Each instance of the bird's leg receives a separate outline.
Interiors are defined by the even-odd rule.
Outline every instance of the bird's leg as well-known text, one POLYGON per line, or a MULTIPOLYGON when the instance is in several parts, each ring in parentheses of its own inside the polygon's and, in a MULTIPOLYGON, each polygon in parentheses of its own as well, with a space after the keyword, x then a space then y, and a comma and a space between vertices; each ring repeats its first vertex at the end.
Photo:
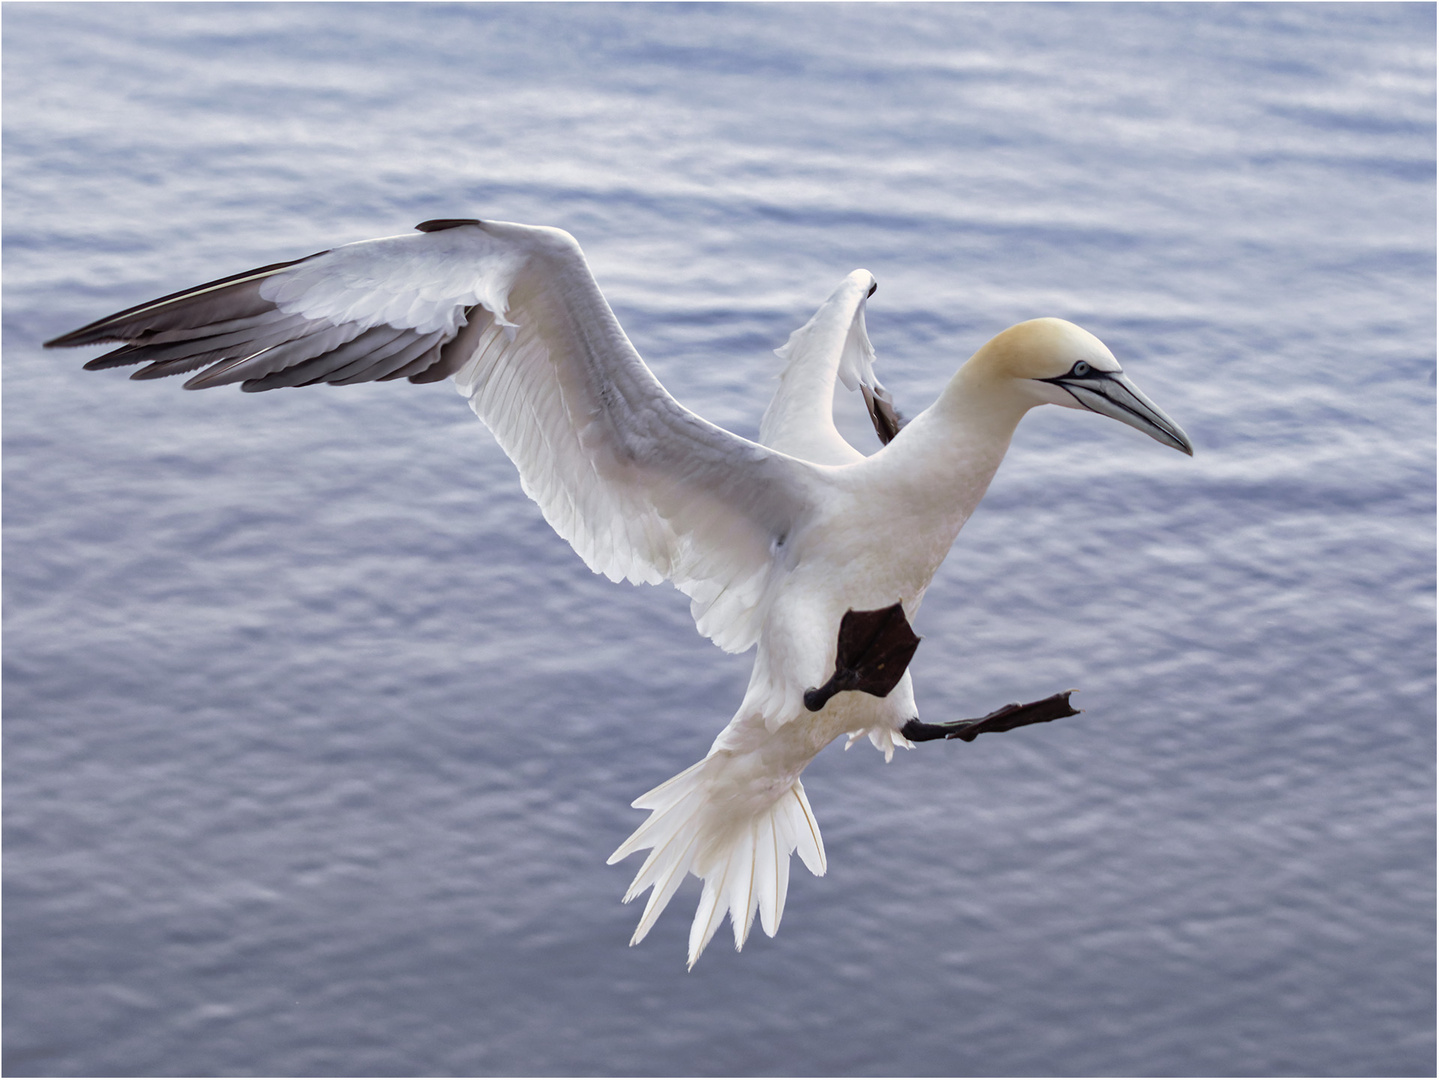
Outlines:
POLYGON ((1069 696, 1076 691, 1068 690, 1038 701, 1022 704, 1009 704, 978 719, 962 720, 933 724, 914 719, 907 722, 901 730, 901 734, 912 742, 957 738, 967 742, 972 741, 981 733, 1008 731, 1019 727, 1076 715, 1081 712, 1070 705, 1069 696))
POLYGON ((883 698, 899 683, 920 641, 908 623, 901 604, 897 602, 889 608, 870 611, 848 610, 842 619, 838 637, 835 673, 823 686, 806 690, 803 703, 811 712, 818 712, 837 692, 856 690, 883 698))

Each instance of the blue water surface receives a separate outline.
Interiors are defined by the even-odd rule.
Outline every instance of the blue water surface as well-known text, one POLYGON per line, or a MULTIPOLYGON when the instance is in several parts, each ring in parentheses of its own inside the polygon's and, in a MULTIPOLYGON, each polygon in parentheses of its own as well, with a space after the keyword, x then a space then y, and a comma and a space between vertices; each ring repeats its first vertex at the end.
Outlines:
MULTIPOLYGON (((4 1070, 11 1075, 813 1075, 1432 1075, 1434 1068, 1435 8, 1431 5, 10 5, 4 8, 4 1070), (804 778, 830 854, 823 880, 796 869, 782 931, 733 953, 719 936, 692 974, 683 965, 694 881, 639 948, 625 947, 639 910, 618 903, 635 867, 603 861, 641 819, 629 800, 701 757, 742 696, 750 664, 699 639, 680 594, 596 579, 546 526, 490 437, 447 386, 375 385, 253 395, 130 382, 38 343, 124 306, 229 273, 453 215, 560 225, 577 236, 628 334, 678 399, 752 437, 780 366, 771 352, 855 266, 879 278, 868 321, 884 380, 913 415, 984 339, 1024 317, 1061 315, 1092 329, 1196 442, 1192 461, 1116 423, 1065 409, 1036 410, 926 598, 914 679, 923 716, 940 721, 1077 686, 1078 719, 897 755, 830 748, 804 778)), ((873 448, 853 401, 839 404, 844 430, 873 448)))

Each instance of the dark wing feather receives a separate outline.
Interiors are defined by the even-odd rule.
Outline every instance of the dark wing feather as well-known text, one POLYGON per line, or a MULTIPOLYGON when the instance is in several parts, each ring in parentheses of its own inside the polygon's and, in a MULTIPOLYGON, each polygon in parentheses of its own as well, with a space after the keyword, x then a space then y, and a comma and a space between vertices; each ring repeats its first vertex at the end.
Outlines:
MULTIPOLYGON (((185 389, 201 389, 239 382, 246 392, 327 382, 338 385, 405 377, 417 382, 438 381, 454 373, 467 357, 441 349, 455 330, 426 331, 384 324, 367 327, 285 312, 261 294, 262 286, 273 277, 330 252, 322 252, 301 259, 271 264, 136 305, 45 343, 47 348, 79 346, 103 342, 125 342, 118 348, 86 363, 87 371, 145 363, 131 378, 154 379, 205 369, 185 382, 185 389)), ((422 232, 442 231, 472 222, 458 219, 423 223, 422 232)))
POLYGON ((239 320, 264 318, 274 306, 260 297, 259 287, 264 280, 286 269, 327 253, 321 252, 304 258, 272 264, 217 280, 143 303, 108 316, 45 343, 46 348, 69 347, 112 341, 152 341, 165 334, 164 340, 183 340, 184 334, 202 329, 206 333, 221 333, 234 328, 226 324, 239 320))
POLYGON ((898 433, 906 423, 905 419, 894 406, 892 397, 883 386, 876 382, 872 385, 862 385, 861 389, 873 426, 882 444, 887 445, 898 433))

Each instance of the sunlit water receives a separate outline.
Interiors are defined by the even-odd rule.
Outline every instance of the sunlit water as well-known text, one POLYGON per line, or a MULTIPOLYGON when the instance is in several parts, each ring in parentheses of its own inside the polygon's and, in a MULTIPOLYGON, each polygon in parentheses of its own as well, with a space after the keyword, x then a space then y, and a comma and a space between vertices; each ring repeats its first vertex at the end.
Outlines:
POLYGON ((1432 1074, 1434 1063, 1434 10, 1432 6, 171 7, 8 5, 4 11, 5 1070, 12 1074, 1432 1074), (782 930, 734 955, 720 935, 692 975, 683 966, 693 881, 640 948, 625 947, 639 909, 617 902, 635 868, 603 860, 641 819, 628 801, 702 755, 741 697, 749 666, 697 637, 680 594, 593 578, 520 492, 511 466, 449 388, 393 385, 246 395, 82 373, 84 353, 42 354, 37 343, 121 307, 204 280, 443 215, 559 224, 577 235, 627 331, 669 388, 706 417, 753 436, 779 366, 771 352, 855 266, 879 277, 869 321, 885 381, 912 415, 994 331, 1035 314, 1065 315, 1095 331, 1195 441, 1193 461, 1102 418, 1049 408, 1027 418, 994 487, 935 581, 918 621, 917 692, 925 718, 943 720, 1076 686, 1082 718, 898 755, 832 748, 805 775, 830 856, 824 880, 796 870, 782 930))

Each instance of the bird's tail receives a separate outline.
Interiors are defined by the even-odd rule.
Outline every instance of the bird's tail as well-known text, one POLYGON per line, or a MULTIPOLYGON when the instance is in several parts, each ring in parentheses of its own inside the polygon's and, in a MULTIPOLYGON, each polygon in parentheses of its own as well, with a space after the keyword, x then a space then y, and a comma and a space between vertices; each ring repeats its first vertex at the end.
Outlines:
POLYGON ((645 937, 688 872, 704 879, 703 891, 689 937, 688 963, 691 968, 729 912, 737 950, 743 947, 758 909, 763 930, 771 937, 777 932, 787 896, 790 854, 797 850, 808 869, 817 876, 825 874, 826 860, 819 828, 797 775, 777 782, 757 769, 751 755, 715 749, 709 756, 637 799, 632 806, 652 811, 649 817, 609 858, 610 865, 642 849, 652 849, 623 899, 628 903, 650 887, 652 891, 631 943, 636 944, 645 937))

